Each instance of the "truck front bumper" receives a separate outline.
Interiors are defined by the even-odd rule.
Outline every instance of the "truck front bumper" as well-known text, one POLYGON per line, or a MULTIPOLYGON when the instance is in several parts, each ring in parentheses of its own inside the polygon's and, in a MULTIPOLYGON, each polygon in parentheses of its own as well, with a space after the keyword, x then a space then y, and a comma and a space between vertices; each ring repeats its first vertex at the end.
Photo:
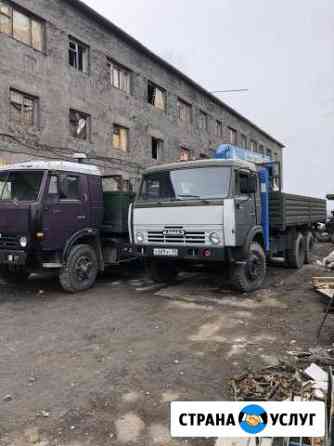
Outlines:
POLYGON ((12 250, 0 250, 0 264, 13 265, 23 266, 25 265, 27 260, 27 256, 26 252, 22 251, 12 250))
POLYGON ((172 246, 160 245, 156 246, 146 245, 136 245, 136 252, 140 257, 165 259, 171 261, 184 260, 205 262, 208 261, 226 261, 227 251, 224 247, 200 247, 178 246, 172 246))

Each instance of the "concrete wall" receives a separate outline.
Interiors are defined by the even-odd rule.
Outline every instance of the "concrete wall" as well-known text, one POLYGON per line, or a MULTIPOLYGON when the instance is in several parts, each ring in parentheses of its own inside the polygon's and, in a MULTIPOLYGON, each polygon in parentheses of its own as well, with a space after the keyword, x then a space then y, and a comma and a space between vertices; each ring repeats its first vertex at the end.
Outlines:
POLYGON ((237 130, 239 144, 241 133, 247 135, 249 145, 251 139, 271 149, 278 159, 282 159, 282 149, 277 143, 251 125, 211 99, 182 78, 99 24, 79 10, 62 0, 17 0, 16 3, 46 21, 46 54, 35 50, 0 32, 0 133, 10 136, 0 136, 0 160, 7 162, 24 159, 66 156, 75 151, 82 151, 101 158, 97 163, 106 168, 108 172, 121 173, 125 178, 138 176, 143 167, 158 163, 151 157, 151 135, 165 141, 161 162, 178 160, 180 146, 191 148, 194 158, 223 142, 228 142, 228 126, 237 130), (13 88, 39 98, 39 125, 28 129, 15 126, 10 119, 9 88, 13 88), (89 74, 78 72, 68 65, 68 38, 70 34, 89 46, 90 60, 89 74), (132 86, 130 95, 111 87, 107 60, 108 56, 132 71, 132 86), (71 108, 91 115, 91 137, 89 141, 81 141, 71 137, 69 130, 69 112, 71 108), (148 79, 167 90, 167 109, 164 113, 147 103, 147 85, 148 79), (113 122, 129 128, 129 154, 112 149, 112 134, 113 122), (193 105, 193 121, 190 126, 180 123, 177 118, 177 96, 193 105), (201 109, 208 114, 208 131, 200 130, 198 124, 198 114, 201 109), (217 119, 223 121, 223 139, 215 136, 214 126, 217 119), (14 135, 19 141, 12 140, 14 135))

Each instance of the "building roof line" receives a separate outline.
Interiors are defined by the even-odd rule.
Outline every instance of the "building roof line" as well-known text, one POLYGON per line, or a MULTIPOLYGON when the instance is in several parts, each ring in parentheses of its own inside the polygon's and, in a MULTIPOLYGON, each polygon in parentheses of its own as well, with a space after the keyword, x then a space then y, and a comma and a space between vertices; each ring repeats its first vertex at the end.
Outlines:
POLYGON ((209 97, 212 101, 221 106, 260 132, 268 138, 284 149, 285 145, 272 136, 233 108, 225 103, 220 99, 205 88, 196 82, 173 65, 156 54, 136 39, 123 30, 82 1, 80 0, 66 0, 64 1, 79 9, 85 14, 89 16, 102 25, 116 34, 128 43, 141 51, 150 58, 180 77, 186 82, 205 95, 209 97))

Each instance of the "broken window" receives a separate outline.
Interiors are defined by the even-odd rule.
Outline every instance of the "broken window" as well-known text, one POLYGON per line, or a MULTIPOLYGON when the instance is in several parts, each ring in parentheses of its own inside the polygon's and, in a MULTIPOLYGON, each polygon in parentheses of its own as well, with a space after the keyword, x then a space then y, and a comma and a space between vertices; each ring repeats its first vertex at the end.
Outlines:
POLYGON ((241 137, 241 147, 245 149, 247 148, 247 139, 246 135, 242 134, 241 137))
POLYGON ((208 117, 206 113, 201 111, 199 113, 199 128, 202 130, 207 130, 208 126, 208 117))
POLYGON ((178 115, 178 119, 179 121, 187 123, 191 123, 192 121, 192 106, 189 104, 180 99, 178 99, 177 105, 178 115))
POLYGON ((209 155, 204 153, 200 153, 199 159, 209 159, 209 155))
POLYGON ((114 125, 113 130, 113 148, 119 150, 123 152, 128 152, 128 136, 129 130, 126 128, 119 125, 114 125))
POLYGON ((10 93, 11 115, 11 120, 15 122, 20 125, 28 126, 32 126, 37 125, 37 99, 15 90, 11 90, 10 93))
POLYGON ((259 146, 259 153, 263 155, 264 155, 265 151, 264 153, 264 147, 261 143, 259 146))
POLYGON ((110 70, 110 74, 111 84, 112 86, 121 90, 129 94, 130 94, 130 80, 131 76, 130 71, 123 67, 113 62, 109 63, 110 70))
POLYGON ((84 140, 88 140, 89 138, 89 129, 90 119, 89 115, 86 114, 75 110, 70 110, 70 118, 69 116, 70 124, 70 129, 71 135, 72 137, 84 140))
POLYGON ((229 134, 229 143, 232 145, 237 145, 237 131, 234 129, 230 127, 228 128, 229 134))
POLYGON ((71 37, 69 39, 69 64, 75 69, 84 73, 88 73, 88 54, 89 52, 88 47, 77 40, 71 37))
POLYGON ((268 148, 266 150, 266 156, 268 156, 271 160, 272 158, 272 150, 268 148))
POLYGON ((23 13, 10 5, 6 2, 0 0, 0 32, 5 33, 22 42, 40 51, 43 51, 45 46, 44 38, 44 24, 37 19, 33 18, 28 14, 23 13))
POLYGON ((216 121, 215 134, 218 137, 222 137, 223 135, 223 128, 222 121, 218 120, 216 121))
POLYGON ((191 152, 188 148, 182 147, 181 146, 180 153, 180 161, 187 161, 191 160, 191 152))
POLYGON ((148 95, 147 99, 150 104, 159 109, 165 111, 166 109, 166 91, 150 82, 148 82, 148 95))
POLYGON ((156 160, 160 160, 161 158, 163 147, 163 141, 159 139, 152 137, 152 159, 156 160))

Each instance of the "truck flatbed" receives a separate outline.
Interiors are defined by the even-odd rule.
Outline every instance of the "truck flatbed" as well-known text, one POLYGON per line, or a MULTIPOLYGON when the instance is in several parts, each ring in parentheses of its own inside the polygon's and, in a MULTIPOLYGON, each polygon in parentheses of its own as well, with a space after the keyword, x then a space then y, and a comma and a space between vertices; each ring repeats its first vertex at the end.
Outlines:
POLYGON ((326 205, 326 200, 305 196, 290 194, 282 192, 271 192, 269 198, 269 203, 270 223, 271 229, 283 231, 292 226, 309 226, 319 222, 325 222, 327 214, 326 205))

